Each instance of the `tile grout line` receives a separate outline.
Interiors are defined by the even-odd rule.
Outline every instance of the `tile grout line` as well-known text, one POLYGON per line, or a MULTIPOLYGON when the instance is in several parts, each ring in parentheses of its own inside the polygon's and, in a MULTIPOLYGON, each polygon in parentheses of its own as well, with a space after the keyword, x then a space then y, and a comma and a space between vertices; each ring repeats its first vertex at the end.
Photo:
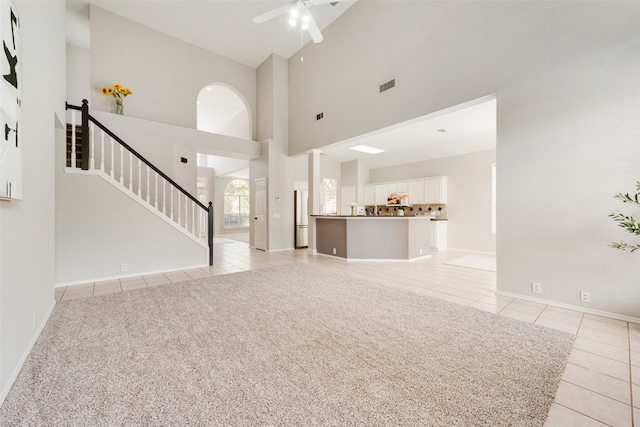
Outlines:
MULTIPOLYGON (((610 424, 607 424, 602 421, 592 417, 592 416, 585 414, 560 403, 556 402, 554 398, 554 403, 559 406, 563 407, 575 413, 590 419, 607 426, 610 426, 610 424)), ((633 427, 633 426, 634 425, 630 426, 633 427)))
MULTIPOLYGON (((619 400, 615 398, 602 393, 591 389, 584 386, 568 380, 561 377, 561 381, 568 383, 585 390, 603 397, 607 398, 625 405, 629 405, 628 404, 619 400)), ((606 376, 610 378, 616 379, 620 381, 625 381, 618 378, 594 370, 572 362, 567 362, 567 365, 571 364, 571 365, 590 370, 602 375, 606 376)), ((631 400, 631 407, 633 411, 633 402, 631 400)))

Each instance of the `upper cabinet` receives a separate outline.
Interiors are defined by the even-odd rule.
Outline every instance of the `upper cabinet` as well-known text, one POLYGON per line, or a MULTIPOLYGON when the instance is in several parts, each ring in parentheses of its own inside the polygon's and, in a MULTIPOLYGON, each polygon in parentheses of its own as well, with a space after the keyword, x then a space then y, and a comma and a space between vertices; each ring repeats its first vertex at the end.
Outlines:
POLYGON ((447 177, 436 177, 434 178, 429 178, 424 180, 424 203, 431 204, 447 204, 447 177))
POLYGON ((389 196, 390 191, 389 190, 388 184, 384 183, 385 184, 374 184, 375 192, 375 205, 386 205, 388 196, 389 196))
POLYGON ((409 195, 409 204, 424 204, 425 202, 424 180, 413 180, 407 182, 407 192, 409 195))
POLYGON ((364 205, 374 205, 376 204, 375 199, 375 185, 373 184, 365 184, 364 187, 364 205))
POLYGON ((386 205, 387 201, 387 197, 389 194, 389 188, 387 183, 382 184, 364 184, 364 205, 386 205))
POLYGON ((447 204, 447 177, 433 177, 429 178, 406 181, 399 181, 383 183, 369 184, 364 184, 364 205, 386 205, 388 197, 390 193, 407 193, 409 197, 408 202, 410 205, 419 204, 447 204))

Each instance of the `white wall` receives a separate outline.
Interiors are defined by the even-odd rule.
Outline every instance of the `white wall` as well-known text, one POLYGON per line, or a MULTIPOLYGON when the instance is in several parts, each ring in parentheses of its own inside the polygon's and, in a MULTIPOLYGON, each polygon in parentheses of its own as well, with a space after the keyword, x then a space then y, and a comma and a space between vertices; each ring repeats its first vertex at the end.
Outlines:
POLYGON ((23 141, 23 201, 0 202, 0 404, 4 399, 29 351, 54 304, 54 281, 55 269, 54 258, 55 230, 54 217, 55 199, 54 148, 56 143, 63 143, 64 135, 60 118, 64 118, 64 104, 66 88, 65 63, 65 2, 31 1, 15 1, 21 18, 23 75, 22 109, 23 141), (34 329, 34 315, 37 319, 34 329))
POLYGON ((73 105, 81 106, 84 99, 90 100, 91 96, 90 63, 90 51, 70 44, 66 44, 67 74, 66 78, 67 86, 66 85, 67 92, 66 101, 73 105))
POLYGON ((267 184, 267 206, 268 218, 267 222, 268 234, 267 249, 271 251, 277 250, 290 249, 294 247, 294 220, 293 216, 294 204, 292 187, 293 183, 293 171, 288 153, 288 71, 287 60, 276 55, 271 55, 258 68, 257 72, 258 100, 258 139, 263 142, 262 158, 250 167, 250 178, 251 182, 260 176, 258 171, 266 172, 268 177, 267 184))
POLYGON ((56 202, 56 284, 63 285, 92 282, 128 276, 133 276, 208 265, 208 249, 192 240, 103 179, 94 175, 66 173, 57 167, 56 202), (122 272, 121 264, 127 264, 127 272, 122 272))
POLYGON ((296 157, 291 157, 290 165, 293 171, 293 175, 294 181, 301 181, 308 182, 309 177, 308 176, 308 155, 304 154, 296 157))
POLYGON ((258 143, 228 136, 213 134, 183 127, 92 110, 91 114, 101 123, 111 130, 120 138, 193 195, 196 195, 197 165, 196 153, 202 153, 248 159, 258 156, 260 148, 258 143), (187 164, 181 162, 181 156, 189 159, 187 164))
POLYGON ((250 126, 249 119, 247 111, 243 110, 221 125, 216 128, 215 133, 226 135, 231 135, 242 138, 252 139, 252 135, 250 135, 248 130, 250 126))
POLYGON ((434 176, 448 176, 447 228, 449 248, 494 253, 496 252, 496 235, 491 234, 492 186, 492 164, 495 163, 496 149, 468 154, 413 163, 385 168, 370 169, 370 183, 423 178, 434 176))
MULTIPOLYGON (((133 90, 134 94, 127 97, 124 102, 125 115, 196 129, 196 102, 199 92, 204 86, 214 83, 223 83, 236 89, 246 99, 252 117, 256 118, 256 77, 254 69, 139 24, 91 5, 90 11, 91 33, 91 72, 92 96, 90 100, 92 108, 105 111, 113 111, 113 98, 100 94, 100 87, 118 83, 133 90)), ((253 122, 253 135, 257 127, 253 122)))
POLYGON ((625 236, 606 215, 620 206, 611 196, 619 191, 632 191, 638 176, 640 109, 640 27, 636 24, 640 11, 639 2, 358 2, 323 32, 324 43, 306 46, 304 67, 296 60, 289 61, 290 91, 290 154, 297 154, 494 93, 497 99, 498 231, 497 240, 498 290, 570 305, 579 305, 579 290, 591 291, 593 301, 584 308, 640 318, 640 292, 637 286, 638 253, 622 253, 606 247, 609 242, 625 236), (377 85, 396 77, 396 88, 378 95, 377 85), (542 283, 543 294, 532 295, 529 284, 534 280, 542 283), (320 110, 326 114, 322 122, 308 119, 320 110))

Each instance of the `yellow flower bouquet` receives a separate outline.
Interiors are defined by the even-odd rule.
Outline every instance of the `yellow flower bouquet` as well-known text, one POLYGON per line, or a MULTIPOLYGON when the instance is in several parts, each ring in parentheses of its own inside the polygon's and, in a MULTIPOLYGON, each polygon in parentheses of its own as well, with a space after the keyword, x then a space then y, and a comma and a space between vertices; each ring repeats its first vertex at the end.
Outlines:
POLYGON ((114 97, 116 104, 115 114, 123 115, 123 101, 125 97, 134 93, 131 89, 123 87, 118 84, 114 84, 113 87, 102 87, 101 92, 104 95, 110 95, 114 97))

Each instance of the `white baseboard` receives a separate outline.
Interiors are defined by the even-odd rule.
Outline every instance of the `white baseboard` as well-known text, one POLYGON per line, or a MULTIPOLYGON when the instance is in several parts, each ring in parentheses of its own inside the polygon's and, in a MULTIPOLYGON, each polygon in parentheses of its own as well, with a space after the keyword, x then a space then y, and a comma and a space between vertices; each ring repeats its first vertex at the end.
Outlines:
POLYGON ((288 248, 278 249, 268 249, 267 252, 271 253, 287 251, 291 251, 296 250, 292 247, 288 248))
POLYGON ((445 250, 464 252, 471 253, 486 255, 492 256, 496 256, 496 253, 494 252, 479 251, 466 249, 454 248, 453 248, 450 247, 445 250))
POLYGON ((0 407, 4 401, 16 380, 27 358, 31 352, 40 335, 48 321, 51 314, 56 304, 55 298, 45 314, 36 331, 20 359, 14 370, 9 378, 7 383, 0 395, 0 407))
POLYGON ((160 270, 143 272, 133 273, 128 274, 124 275, 101 277, 64 282, 57 283, 53 286, 58 287, 63 287, 86 284, 95 282, 99 282, 103 281, 125 279, 125 278, 134 277, 172 272, 206 267, 210 266, 208 264, 200 264, 198 265, 181 267, 167 270, 160 270))
POLYGON ((496 291, 496 295, 500 295, 543 304, 577 311, 600 316, 628 322, 640 324, 640 318, 631 317, 614 313, 598 310, 588 308, 539 298, 508 292, 500 291, 496 291))

